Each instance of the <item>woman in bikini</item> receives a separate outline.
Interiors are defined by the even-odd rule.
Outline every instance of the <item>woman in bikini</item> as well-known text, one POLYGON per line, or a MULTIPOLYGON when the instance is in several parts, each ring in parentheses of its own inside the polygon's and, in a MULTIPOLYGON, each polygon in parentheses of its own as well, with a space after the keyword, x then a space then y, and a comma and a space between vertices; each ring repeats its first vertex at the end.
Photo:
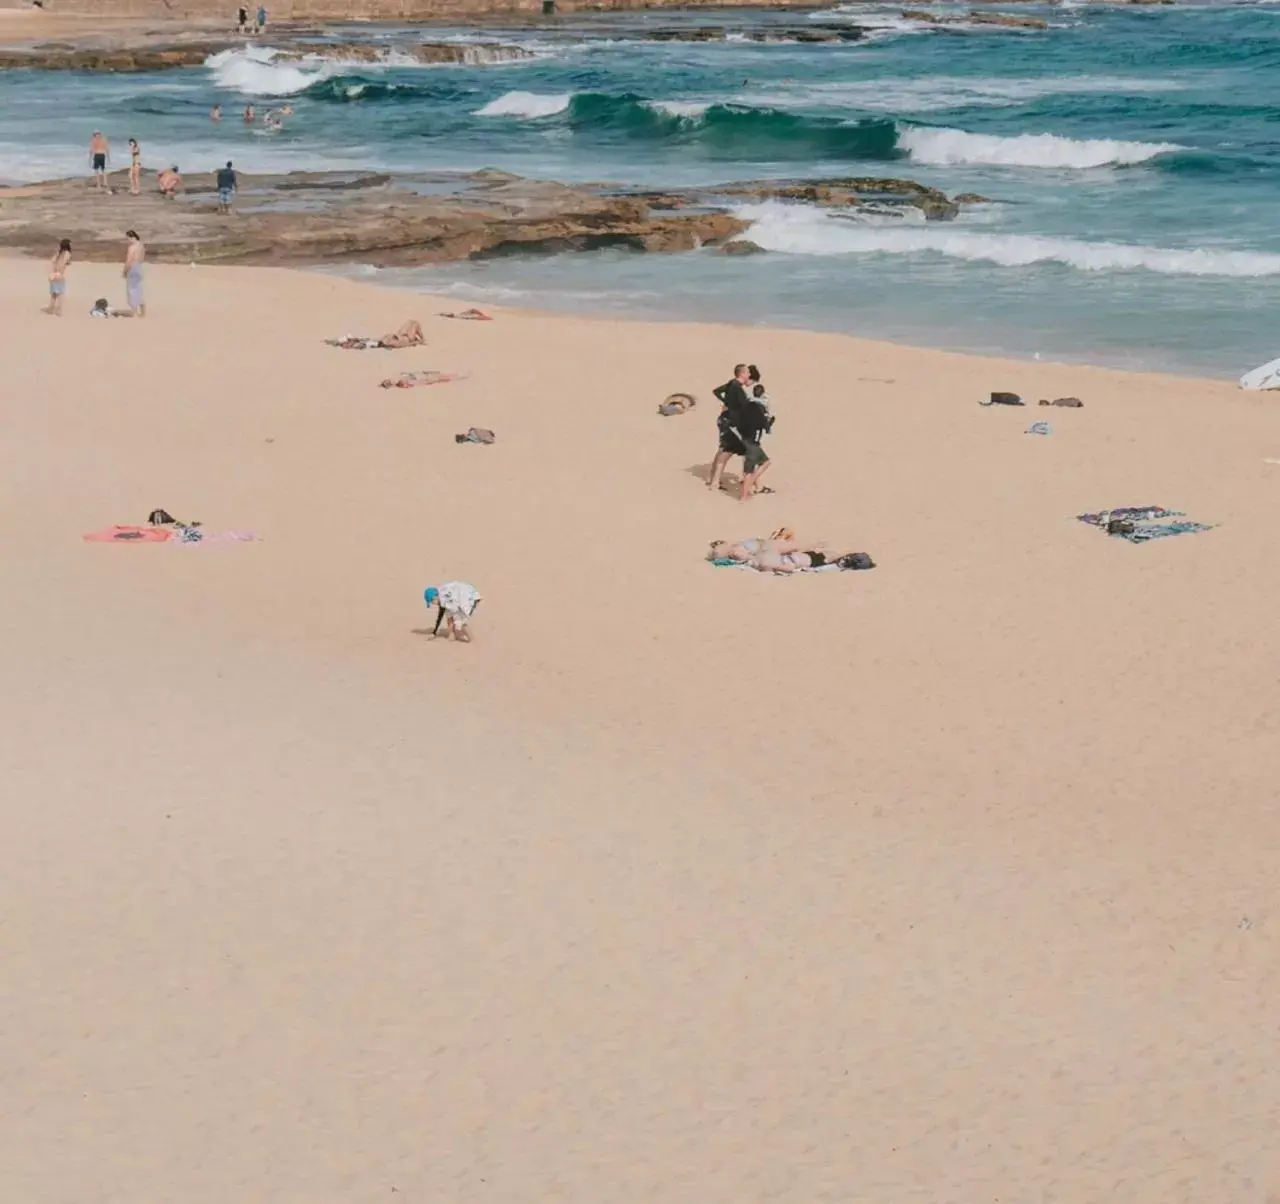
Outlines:
POLYGON ((130 138, 128 142, 131 158, 129 173, 130 194, 136 196, 140 194, 141 161, 139 144, 136 139, 130 138))
POLYGON ((50 315, 61 317, 66 284, 66 272, 71 260, 71 240, 63 239, 50 264, 49 277, 49 305, 43 312, 50 315))

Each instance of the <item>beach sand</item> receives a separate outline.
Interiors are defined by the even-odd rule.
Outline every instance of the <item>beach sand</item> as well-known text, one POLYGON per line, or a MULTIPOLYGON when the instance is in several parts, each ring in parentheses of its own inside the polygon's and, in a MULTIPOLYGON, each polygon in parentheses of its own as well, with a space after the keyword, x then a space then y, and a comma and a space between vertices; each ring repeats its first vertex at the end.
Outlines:
POLYGON ((43 317, 44 263, 0 263, 3 616, 0 840, 0 1177, 22 1204, 370 1204, 375 1201, 582 1202, 1273 1202, 1280 1198, 1277 885, 1279 470, 1278 402, 1213 382, 968 357, 800 332, 501 313, 492 324, 438 320, 447 303, 330 277, 265 269, 151 267, 146 321, 87 321, 94 296, 123 300, 118 266, 73 264, 65 319, 43 317), (695 473, 715 447, 713 387, 743 358, 762 365, 778 416, 770 494, 745 504, 707 492, 695 473), (707 540, 766 533, 780 525, 875 556, 876 571, 773 579, 705 564, 707 540), (154 506, 262 541, 196 548, 86 545, 82 532, 143 519, 154 506), (1221 526, 1136 548, 1073 520, 1078 511, 1158 503, 1221 526), (470 647, 426 639, 425 585, 460 576, 485 594, 470 647), (430 345, 399 353, 335 351, 324 336, 385 331, 419 315, 430 345), (465 382, 404 392, 377 389, 380 377, 416 367, 470 372, 465 382), (978 408, 991 389, 1085 399, 1078 410, 978 408), (655 405, 673 389, 699 395, 692 415, 660 419, 655 405), (454 432, 493 427, 495 446, 456 446, 454 432))

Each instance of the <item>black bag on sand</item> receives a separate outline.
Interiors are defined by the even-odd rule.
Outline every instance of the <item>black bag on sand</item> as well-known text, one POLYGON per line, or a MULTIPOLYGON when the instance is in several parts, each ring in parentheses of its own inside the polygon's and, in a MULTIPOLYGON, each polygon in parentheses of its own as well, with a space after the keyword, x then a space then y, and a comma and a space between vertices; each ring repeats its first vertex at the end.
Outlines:
POLYGON ((867 553, 853 553, 839 558, 836 562, 842 570, 866 570, 876 567, 872 558, 867 553))
POLYGON ((1006 392, 998 392, 992 391, 989 402, 982 402, 978 403, 985 406, 996 405, 1019 406, 1026 405, 1020 396, 1014 393, 1006 392))
POLYGON ((162 509, 155 509, 150 514, 147 521, 151 526, 166 525, 171 525, 175 524, 177 520, 166 511, 162 509))

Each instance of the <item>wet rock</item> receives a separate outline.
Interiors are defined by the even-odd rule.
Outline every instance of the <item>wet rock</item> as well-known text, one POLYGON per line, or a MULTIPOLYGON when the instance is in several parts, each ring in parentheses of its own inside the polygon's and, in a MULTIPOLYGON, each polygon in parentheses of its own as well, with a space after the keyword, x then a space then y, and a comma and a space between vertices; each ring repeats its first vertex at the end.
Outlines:
POLYGON ((976 193, 962 193, 956 195, 953 199, 957 205, 985 204, 994 203, 992 199, 976 193))
POLYGON ((903 19, 939 26, 968 25, 975 24, 1044 30, 1049 28, 1048 22, 1043 19, 999 12, 971 11, 966 15, 941 14, 918 9, 902 10, 903 19))
POLYGON ((649 30, 643 36, 648 40, 664 42, 725 42, 731 36, 746 41, 762 43, 847 43, 861 40, 866 34, 862 28, 849 24, 815 24, 793 27, 768 27, 748 29, 717 26, 680 27, 649 30))
POLYGON ((727 255, 751 255, 764 253, 765 249, 749 239, 737 238, 723 244, 721 248, 722 252, 727 255))

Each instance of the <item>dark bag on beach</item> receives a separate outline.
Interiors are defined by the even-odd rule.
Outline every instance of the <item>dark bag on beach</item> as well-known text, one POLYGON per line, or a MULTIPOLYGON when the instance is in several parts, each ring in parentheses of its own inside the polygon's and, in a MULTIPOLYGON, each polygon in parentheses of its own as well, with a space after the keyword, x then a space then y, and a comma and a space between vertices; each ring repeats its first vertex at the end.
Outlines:
POLYGON ((176 523, 176 519, 163 509, 155 509, 150 514, 147 521, 151 526, 166 525, 172 525, 176 523))
POLYGON ((990 395, 990 401, 986 403, 979 403, 986 405, 995 405, 1022 406, 1025 404, 1018 394, 1007 392, 993 392, 990 395))
POLYGON ((854 553, 839 558, 836 562, 842 570, 865 570, 875 568, 875 561, 866 553, 854 553))

